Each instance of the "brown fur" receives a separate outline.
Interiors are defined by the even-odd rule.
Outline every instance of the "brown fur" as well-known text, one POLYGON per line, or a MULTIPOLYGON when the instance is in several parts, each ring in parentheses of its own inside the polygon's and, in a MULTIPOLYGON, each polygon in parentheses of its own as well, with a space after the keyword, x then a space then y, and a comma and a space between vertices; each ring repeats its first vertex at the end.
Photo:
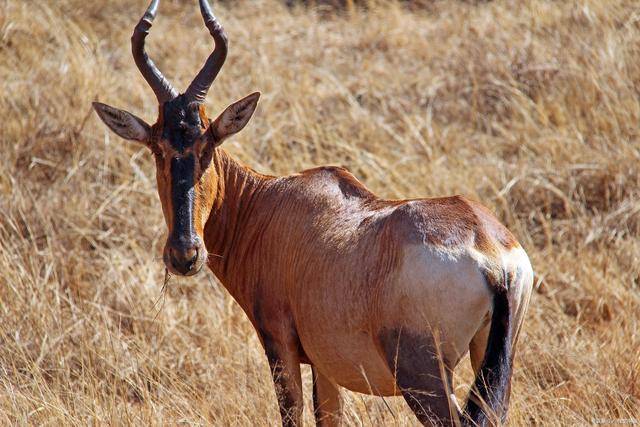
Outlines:
MULTIPOLYGON (((334 424, 340 420, 339 386, 374 395, 402 395, 421 422, 449 424, 461 414, 451 406, 449 373, 471 346, 478 375, 475 386, 481 398, 490 397, 490 408, 505 417, 510 375, 510 337, 519 330, 534 279, 528 258, 511 235, 484 206, 459 196, 432 199, 386 200, 377 197, 344 168, 321 167, 284 177, 265 176, 237 163, 217 146, 246 125, 255 110, 261 93, 255 92, 230 105, 213 121, 209 121, 203 104, 207 91, 225 61, 228 43, 223 30, 214 17, 206 0, 200 0, 200 10, 215 41, 215 50, 185 93, 179 95, 144 53, 144 39, 153 20, 159 0, 153 0, 134 32, 132 44, 135 61, 160 102, 158 119, 152 127, 131 113, 97 102, 92 104, 103 122, 123 138, 140 142, 151 149, 156 159, 158 191, 169 232, 162 257, 169 272, 191 276, 207 264, 246 313, 258 333, 270 365, 283 424, 300 425, 303 405, 300 363, 313 364, 315 413, 319 423, 334 424), (520 283, 507 281, 520 266, 526 269, 520 283), (492 309, 493 315, 488 336, 481 331, 492 309), (476 363, 485 347, 483 363, 476 363)), ((489 419, 482 406, 470 401, 471 421, 485 424, 489 419)))
MULTIPOLYGON (((300 322, 331 324, 332 319, 304 317, 308 310, 302 300, 333 306, 355 313, 367 313, 370 318, 363 320, 356 315, 345 318, 366 335, 375 333, 378 309, 385 304, 384 286, 400 265, 401 246, 411 241, 450 248, 470 244, 488 256, 517 246, 515 239, 483 206, 459 196, 433 199, 399 200, 382 200, 368 190, 345 169, 334 167, 320 167, 287 177, 273 177, 260 174, 235 162, 223 149, 216 149, 211 169, 209 192, 202 192, 211 199, 202 202, 212 206, 204 231, 203 238, 210 254, 209 266, 245 311, 267 346, 275 340, 286 345, 295 361, 318 363, 304 350, 307 343, 313 347, 312 353, 317 353, 318 344, 305 331, 300 322), (322 288, 339 282, 349 283, 352 300, 332 300, 322 288)), ((390 390, 368 390, 353 378, 351 389, 378 394, 389 394, 390 390)))
MULTIPOLYGON (((377 197, 344 168, 322 167, 285 177, 265 176, 239 164, 217 147, 230 136, 242 130, 256 109, 260 93, 254 92, 226 108, 213 122, 208 119, 203 103, 208 90, 225 61, 228 48, 227 38, 206 0, 199 0, 205 23, 215 41, 215 49, 186 92, 179 95, 144 53, 144 42, 159 2, 153 0, 134 31, 132 46, 136 63, 161 104, 157 122, 151 127, 135 115, 95 101, 93 105, 100 118, 119 136, 147 144, 156 158, 158 191, 169 232, 162 257, 169 272, 193 276, 206 263, 244 310, 257 331, 270 364, 283 423, 287 425, 300 425, 302 412, 301 362, 314 365, 316 415, 320 423, 340 420, 339 385, 355 391, 379 395, 403 395, 420 421, 448 424, 460 414, 452 409, 448 374, 471 346, 478 375, 475 386, 481 398, 490 398, 490 410, 498 409, 504 418, 509 394, 511 336, 517 337, 534 278, 528 258, 511 235, 484 206, 459 196, 432 199, 384 200, 377 197), (526 268, 520 282, 512 280, 514 269, 526 268), (490 312, 494 310, 488 336, 482 330, 490 312), (482 348, 487 348, 482 363, 478 364, 482 348)), ((489 418, 482 406, 470 401, 471 421, 486 424, 489 418)))
POLYGON ((225 284, 270 274, 275 262, 282 263, 284 272, 290 270, 288 262, 294 256, 312 252, 306 245, 315 232, 327 244, 325 256, 338 255, 345 250, 344 246, 366 244, 355 240, 341 240, 338 218, 340 213, 345 213, 344 203, 357 201, 361 227, 375 227, 381 257, 388 253, 389 264, 372 266, 374 270, 367 273, 380 278, 398 265, 393 263, 394 237, 401 234, 414 240, 447 247, 459 246, 471 243, 480 251, 507 250, 517 246, 517 242, 511 233, 494 218, 482 205, 461 196, 430 199, 390 200, 379 199, 346 170, 338 167, 320 167, 287 177, 278 178, 261 174, 237 163, 223 149, 217 149, 214 161, 215 172, 208 176, 212 183, 201 182, 200 185, 216 189, 208 193, 204 192, 201 202, 213 206, 203 236, 208 249, 214 256, 210 257, 209 265, 225 284), (271 265, 245 264, 253 256, 265 257, 271 261, 271 265), (340 190, 327 195, 324 189, 340 190), (278 237, 283 235, 289 236, 284 242, 278 237), (382 218, 375 214, 385 211, 382 218))
MULTIPOLYGON (((161 112, 146 143, 156 155, 158 190, 169 231, 164 257, 165 264, 183 274, 195 274, 205 262, 241 306, 258 332, 271 368, 284 424, 299 425, 302 412, 300 362, 313 365, 315 376, 321 380, 317 398, 326 401, 325 409, 318 407, 319 418, 329 423, 340 419, 338 386, 375 395, 403 395, 420 420, 427 423, 434 415, 446 424, 459 415, 449 407, 450 378, 446 378, 470 346, 473 350, 474 368, 479 369, 488 338, 485 331, 493 302, 490 289, 512 295, 515 332, 520 326, 532 285, 526 276, 510 290, 506 280, 520 264, 530 269, 528 261, 511 233, 482 205, 461 196, 428 199, 386 200, 377 197, 344 168, 324 166, 281 178, 260 174, 234 161, 218 144, 247 124, 260 94, 254 93, 231 105, 212 123, 201 105, 182 133, 179 121, 192 105, 172 104, 167 118, 161 112), (174 236, 174 218, 180 210, 174 203, 191 204, 193 234, 180 246, 181 236, 174 236), (436 332, 442 365, 429 355, 436 332), (193 171, 176 173, 168 166, 187 161, 193 171), (185 175, 194 180, 193 187, 185 185, 185 175), (400 354, 393 354, 393 342, 399 345, 400 354), (187 269, 179 258, 193 261, 187 269), (515 250, 517 259, 511 260, 508 255, 515 250)), ((122 123, 138 123, 118 112, 122 123)), ((126 134, 120 122, 111 123, 116 130, 126 134)), ((133 129, 140 134, 145 127, 133 129)))

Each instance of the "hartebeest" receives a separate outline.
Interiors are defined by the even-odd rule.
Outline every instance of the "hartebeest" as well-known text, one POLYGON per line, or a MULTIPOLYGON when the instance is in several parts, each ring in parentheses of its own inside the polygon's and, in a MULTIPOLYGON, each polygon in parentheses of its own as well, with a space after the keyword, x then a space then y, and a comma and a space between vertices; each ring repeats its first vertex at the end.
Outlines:
POLYGON ((201 15, 215 42, 215 49, 184 94, 178 94, 145 53, 144 42, 157 11, 158 0, 153 0, 132 34, 132 52, 138 68, 157 96, 160 113, 153 127, 130 113, 99 103, 93 103, 98 115, 119 137, 144 143, 156 159, 158 191, 169 232, 163 256, 166 267, 175 274, 194 275, 206 263, 246 313, 259 335, 271 368, 284 425, 300 425, 302 411, 301 362, 312 365, 315 412, 318 423, 337 424, 341 413, 339 386, 358 392, 384 396, 401 394, 421 422, 437 424, 457 423, 485 425, 504 419, 508 404, 514 349, 532 290, 533 274, 529 259, 511 233, 483 206, 460 196, 430 199, 384 200, 374 195, 347 170, 337 167, 321 167, 284 177, 265 176, 237 162, 218 146, 246 125, 257 105, 259 93, 254 93, 230 105, 214 122, 208 119, 204 106, 205 96, 227 57, 228 39, 206 0, 200 0, 201 15), (468 351, 477 377, 464 411, 460 411, 451 392, 451 371, 468 351))

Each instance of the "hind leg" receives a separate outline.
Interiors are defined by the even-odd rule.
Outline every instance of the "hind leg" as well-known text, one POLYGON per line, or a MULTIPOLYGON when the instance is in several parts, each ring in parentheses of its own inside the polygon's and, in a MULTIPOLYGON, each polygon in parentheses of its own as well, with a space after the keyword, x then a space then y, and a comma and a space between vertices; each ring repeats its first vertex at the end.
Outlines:
POLYGON ((490 328, 490 321, 487 321, 476 333, 472 339, 469 345, 469 349, 470 361, 475 375, 477 375, 479 371, 484 358, 484 355, 486 351, 488 339, 490 328))
POLYGON ((312 366, 313 380, 313 393, 314 413, 317 426, 339 426, 341 421, 342 411, 342 402, 339 388, 321 373, 316 368, 312 366))
MULTIPOLYGON (((487 346, 491 323, 488 320, 474 335, 469 345, 469 352, 471 365, 474 373, 474 379, 479 374, 484 358, 487 346)), ((472 393, 468 395, 468 399, 473 399, 477 401, 477 397, 472 393)), ((482 405, 482 401, 477 403, 482 405)))
POLYGON ((432 337, 399 329, 389 330, 385 329, 379 336, 384 356, 391 370, 394 374, 398 387, 406 401, 420 422, 425 425, 442 426, 451 426, 458 417, 458 412, 449 397, 452 392, 451 376, 448 364, 440 358, 432 337))

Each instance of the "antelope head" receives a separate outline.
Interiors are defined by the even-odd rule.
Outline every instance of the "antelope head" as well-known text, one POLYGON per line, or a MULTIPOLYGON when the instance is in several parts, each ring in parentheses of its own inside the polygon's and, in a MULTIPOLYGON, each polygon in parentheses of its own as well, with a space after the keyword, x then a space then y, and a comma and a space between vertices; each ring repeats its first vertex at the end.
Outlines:
POLYGON ((202 68, 184 93, 180 95, 155 65, 145 52, 145 39, 156 15, 159 0, 153 0, 135 28, 131 40, 133 57, 139 70, 156 95, 159 105, 159 115, 155 124, 151 126, 131 113, 94 101, 93 106, 101 119, 110 129, 123 138, 141 143, 148 147, 155 157, 158 189, 164 215, 168 228, 168 236, 163 253, 163 259, 170 272, 182 275, 192 275, 197 273, 208 259, 203 236, 204 227, 212 207, 218 179, 216 168, 211 166, 215 148, 226 138, 240 131, 247 123, 255 110, 260 94, 256 92, 232 104, 213 121, 208 119, 204 106, 205 98, 227 55, 228 41, 223 29, 212 13, 208 0, 199 0, 201 13, 207 27, 215 42, 215 47, 202 68))

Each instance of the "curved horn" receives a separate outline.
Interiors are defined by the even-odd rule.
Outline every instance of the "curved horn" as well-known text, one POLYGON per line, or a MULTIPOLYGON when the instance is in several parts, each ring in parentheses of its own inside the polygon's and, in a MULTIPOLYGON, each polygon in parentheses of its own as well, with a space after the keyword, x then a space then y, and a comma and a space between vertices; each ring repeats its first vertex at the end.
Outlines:
POLYGON ((200 8, 205 24, 215 41, 215 47, 202 68, 192 82, 185 93, 185 95, 190 102, 204 103, 205 99, 210 87, 223 65, 227 56, 228 46, 228 40, 223 28, 214 16, 208 0, 199 0, 200 8))
POLYGON ((145 39, 148 34, 151 27, 157 11, 159 0, 152 0, 145 13, 136 26, 131 39, 131 43, 134 60, 139 70, 147 82, 154 92, 158 100, 161 105, 179 95, 168 80, 167 80, 149 57, 145 51, 145 39))

